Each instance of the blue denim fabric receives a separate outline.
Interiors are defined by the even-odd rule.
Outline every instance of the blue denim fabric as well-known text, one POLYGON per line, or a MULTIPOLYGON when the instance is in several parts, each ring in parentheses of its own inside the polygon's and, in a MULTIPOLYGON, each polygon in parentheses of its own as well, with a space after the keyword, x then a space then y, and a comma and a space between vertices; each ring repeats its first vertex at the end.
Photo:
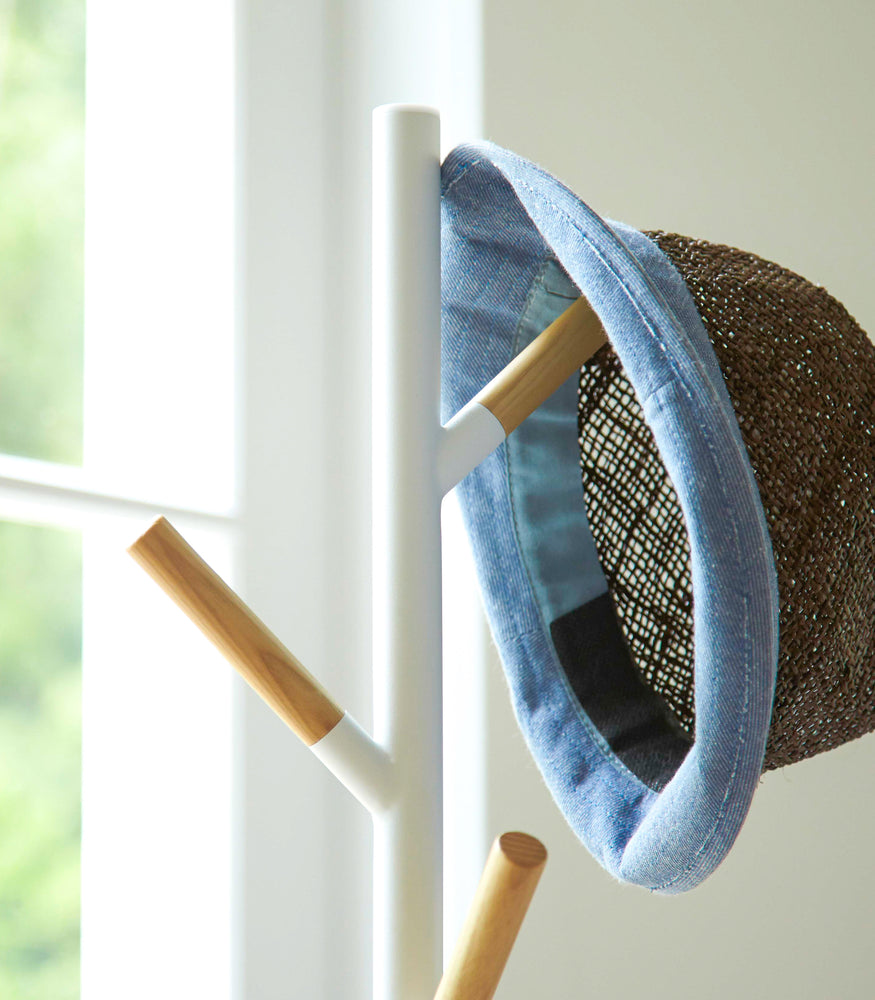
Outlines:
POLYGON ((491 626, 502 657, 520 727, 560 809, 590 852, 617 878, 669 894, 691 889, 715 869, 736 839, 761 772, 777 666, 778 600, 774 562, 759 493, 714 353, 682 278, 650 239, 624 225, 604 222, 556 179, 511 153, 486 143, 457 147, 442 168, 442 411, 446 421, 507 363, 580 290, 595 308, 638 396, 683 511, 690 541, 694 610, 696 740, 679 769, 660 793, 647 786, 621 762, 578 703, 551 641, 550 622, 558 615, 607 590, 586 521, 578 468, 576 376, 566 384, 457 487, 491 626))
MULTIPOLYGON (((544 620, 548 623, 607 591, 607 585, 583 507, 577 438, 577 379, 572 377, 511 434, 507 441, 508 486, 520 552, 544 620)), ((579 296, 579 291, 554 259, 548 259, 535 280, 514 334, 513 353, 518 354, 579 296)))

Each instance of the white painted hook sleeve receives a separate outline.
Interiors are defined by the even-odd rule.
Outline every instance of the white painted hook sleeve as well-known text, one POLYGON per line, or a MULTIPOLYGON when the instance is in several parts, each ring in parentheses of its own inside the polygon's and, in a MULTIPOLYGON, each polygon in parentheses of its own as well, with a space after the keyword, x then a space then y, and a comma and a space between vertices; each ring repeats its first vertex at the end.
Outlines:
POLYGON ((438 458, 438 478, 442 495, 448 493, 471 471, 505 440, 506 434, 503 426, 491 411, 473 399, 459 410, 443 428, 439 443, 438 458))
POLYGON ((345 714, 332 730, 310 747, 314 754, 372 814, 378 814, 389 808, 395 793, 394 770, 389 756, 359 725, 349 714, 345 714))

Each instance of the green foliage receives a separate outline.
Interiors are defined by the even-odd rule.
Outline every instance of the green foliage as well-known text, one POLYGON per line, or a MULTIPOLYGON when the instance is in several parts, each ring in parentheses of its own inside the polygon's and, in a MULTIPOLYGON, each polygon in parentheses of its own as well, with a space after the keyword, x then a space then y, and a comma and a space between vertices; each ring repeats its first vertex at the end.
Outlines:
POLYGON ((8 0, 0 5, 0 278, 0 451, 73 464, 81 461, 82 441, 83 260, 84 226, 84 80, 85 0, 8 0))
POLYGON ((56 529, 0 522, 0 996, 7 1000, 70 1000, 79 996, 79 890, 81 727, 81 543, 78 535, 56 529))
MULTIPOLYGON (((85 1, 75 0, 0 0, 0 451, 53 461, 81 462, 84 197, 84 79, 85 1)), ((81 548, 79 536, 54 529, 0 523, 0 997, 4 1000, 72 1000, 79 997, 79 891, 81 732, 81 548)))

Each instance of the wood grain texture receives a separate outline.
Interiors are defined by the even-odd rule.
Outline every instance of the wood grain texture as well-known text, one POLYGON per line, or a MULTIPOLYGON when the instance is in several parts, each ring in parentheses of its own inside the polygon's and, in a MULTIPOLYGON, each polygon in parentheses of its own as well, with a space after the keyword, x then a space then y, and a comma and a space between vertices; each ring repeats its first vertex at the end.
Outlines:
POLYGON ((547 327, 535 340, 518 355, 475 397, 476 401, 491 411, 509 434, 606 342, 607 338, 600 320, 586 299, 580 298, 547 327))
POLYGON ((252 687, 307 745, 314 744, 334 728, 344 714, 313 677, 227 585, 199 556, 165 518, 161 517, 127 550, 214 644, 252 687))
POLYGON ((454 950, 435 996, 435 1000, 491 1000, 494 994, 546 862, 547 854, 543 844, 535 838, 524 833, 511 832, 504 834, 493 843, 485 868, 454 950))

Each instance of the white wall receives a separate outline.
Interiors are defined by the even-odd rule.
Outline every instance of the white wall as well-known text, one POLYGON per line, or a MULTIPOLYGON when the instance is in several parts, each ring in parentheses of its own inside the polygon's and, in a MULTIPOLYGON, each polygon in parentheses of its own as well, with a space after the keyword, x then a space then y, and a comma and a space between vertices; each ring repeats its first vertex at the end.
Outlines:
MULTIPOLYGON (((875 192, 875 70, 870 53, 875 32, 875 4, 847 1, 828 4, 783 0, 629 2, 485 0, 483 30, 485 49, 484 112, 485 136, 537 161, 563 179, 600 213, 642 228, 662 228, 741 247, 791 268, 831 290, 869 331, 875 331, 875 192)), ((497 996, 506 1000, 598 998, 871 998, 875 992, 872 898, 875 893, 875 736, 764 778, 741 836, 728 860, 702 888, 679 898, 662 898, 613 883, 570 833, 534 768, 517 730, 496 660, 489 668, 487 822, 490 833, 522 828, 546 841, 551 859, 497 996)))

